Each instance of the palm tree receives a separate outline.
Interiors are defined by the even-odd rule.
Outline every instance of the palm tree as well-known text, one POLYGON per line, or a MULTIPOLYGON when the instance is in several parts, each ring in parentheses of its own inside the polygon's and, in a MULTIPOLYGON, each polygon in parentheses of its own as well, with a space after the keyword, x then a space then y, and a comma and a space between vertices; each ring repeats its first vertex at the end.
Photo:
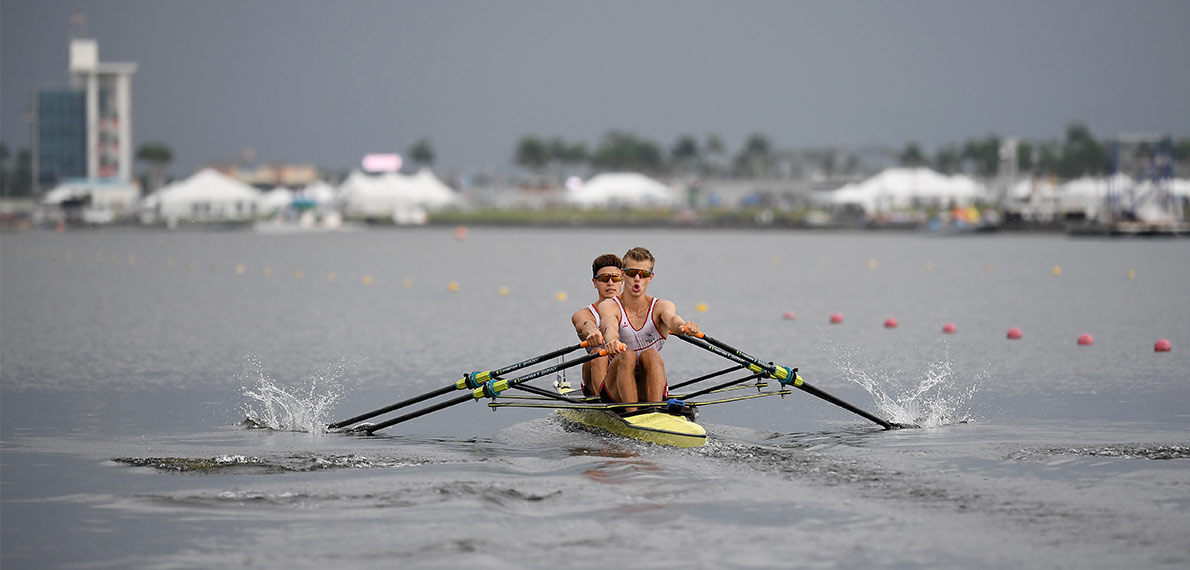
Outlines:
POLYGON ((409 156, 413 163, 419 167, 432 166, 435 160, 435 152, 430 140, 426 138, 422 138, 411 147, 408 152, 409 156))
POLYGON ((146 143, 139 148, 135 156, 136 160, 145 162, 149 168, 146 193, 151 192, 162 186, 165 181, 165 170, 173 158, 173 153, 169 146, 164 143, 155 141, 146 143))

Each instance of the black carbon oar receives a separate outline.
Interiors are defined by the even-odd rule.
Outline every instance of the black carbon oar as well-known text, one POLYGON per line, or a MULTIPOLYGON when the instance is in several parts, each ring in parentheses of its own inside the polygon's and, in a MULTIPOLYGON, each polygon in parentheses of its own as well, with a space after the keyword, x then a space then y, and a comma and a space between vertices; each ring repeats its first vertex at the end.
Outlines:
POLYGON ((743 365, 736 365, 689 380, 675 384, 669 387, 670 390, 678 389, 690 385, 743 368, 743 365))
POLYGON ((694 345, 707 350, 743 365, 754 372, 762 372, 780 381, 781 385, 791 385, 867 419, 887 429, 898 429, 906 426, 891 423, 840 399, 822 390, 808 384, 797 374, 797 369, 766 363, 742 351, 706 335, 698 332, 697 338, 683 334, 673 335, 694 345))
POLYGON ((379 409, 328 425, 328 429, 338 429, 411 405, 457 390, 472 389, 477 388, 490 379, 497 378, 501 375, 545 361, 588 346, 588 342, 584 341, 577 344, 559 349, 510 365, 495 370, 477 371, 465 374, 461 379, 449 385, 390 405, 379 409))
POLYGON ((492 398, 509 389, 530 380, 581 364, 607 354, 606 348, 598 352, 589 354, 512 379, 492 379, 473 389, 471 393, 455 398, 364 428, 365 432, 370 435, 379 430, 455 405, 487 397, 492 398))

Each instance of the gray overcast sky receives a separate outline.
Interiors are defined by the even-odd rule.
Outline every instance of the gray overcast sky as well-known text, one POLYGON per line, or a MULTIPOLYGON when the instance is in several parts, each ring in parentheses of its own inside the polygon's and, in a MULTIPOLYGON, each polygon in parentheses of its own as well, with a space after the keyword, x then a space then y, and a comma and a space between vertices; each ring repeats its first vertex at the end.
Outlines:
POLYGON ((417 138, 430 137, 436 150, 438 171, 508 168, 517 139, 528 133, 586 141, 592 148, 607 129, 621 128, 669 147, 680 134, 720 134, 733 152, 752 131, 766 134, 776 147, 922 143, 927 149, 991 133, 1035 139, 1061 138, 1067 123, 1081 119, 1101 138, 1118 133, 1157 132, 1190 137, 1190 2, 1091 0, 716 2, 675 0, 609 1, 154 0, 3 0, 0 4, 0 130, 10 149, 28 145, 29 127, 21 118, 32 88, 65 86, 70 16, 85 12, 89 35, 99 41, 101 60, 138 62, 133 88, 134 144, 160 139, 174 148, 176 175, 254 148, 260 161, 311 162, 327 168, 351 168, 367 152, 404 152, 417 138))

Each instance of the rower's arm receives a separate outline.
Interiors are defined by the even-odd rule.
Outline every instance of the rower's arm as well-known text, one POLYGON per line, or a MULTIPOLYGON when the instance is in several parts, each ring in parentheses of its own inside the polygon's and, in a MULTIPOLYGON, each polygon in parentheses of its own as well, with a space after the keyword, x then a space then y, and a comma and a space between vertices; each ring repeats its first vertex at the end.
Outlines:
POLYGON ((619 325, 621 317, 619 306, 613 299, 605 299, 596 307, 599 313, 600 323, 600 331, 608 350, 609 354, 613 355, 620 352, 620 348, 619 325))
POLYGON ((586 307, 576 312, 572 317, 572 321, 579 339, 583 341, 590 340, 589 346, 597 346, 603 344, 602 336, 592 314, 586 307))
POLYGON ((660 299, 656 305, 654 314, 660 325, 661 330, 667 331, 667 334, 694 334, 698 332, 698 324, 685 320, 676 313, 676 306, 671 301, 660 299))

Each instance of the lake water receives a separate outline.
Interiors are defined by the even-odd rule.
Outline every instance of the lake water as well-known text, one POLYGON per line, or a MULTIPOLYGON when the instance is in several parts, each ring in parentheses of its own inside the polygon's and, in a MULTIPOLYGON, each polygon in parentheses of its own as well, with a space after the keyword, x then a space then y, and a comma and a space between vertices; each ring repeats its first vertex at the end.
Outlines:
MULTIPOLYGON (((209 568, 214 567, 603 568, 614 555, 618 566, 653 568, 887 567, 1048 568, 1188 567, 1190 559, 1190 241, 1080 240, 1048 235, 957 236, 786 232, 474 228, 460 241, 451 228, 426 227, 323 235, 135 231, 4 234, 0 240, 0 540, 3 568, 209 568), (682 451, 573 428, 548 412, 462 404, 366 437, 324 432, 319 427, 451 383, 465 372, 502 366, 576 342, 567 317, 596 296, 587 275, 591 258, 643 244, 659 258, 650 292, 668 299, 712 336, 780 364, 799 367, 806 381, 881 417, 925 426, 891 432, 805 393, 702 408, 709 444, 682 451), (247 415, 278 429, 246 429, 247 415), (1172 352, 1153 352, 1159 338, 1171 340, 1172 352), (1024 331, 1020 341, 1004 338, 1011 326, 1024 331), (1083 333, 1094 335, 1093 346, 1075 344, 1083 333)), ((727 366, 720 358, 673 339, 664 350, 671 383, 727 366)))

